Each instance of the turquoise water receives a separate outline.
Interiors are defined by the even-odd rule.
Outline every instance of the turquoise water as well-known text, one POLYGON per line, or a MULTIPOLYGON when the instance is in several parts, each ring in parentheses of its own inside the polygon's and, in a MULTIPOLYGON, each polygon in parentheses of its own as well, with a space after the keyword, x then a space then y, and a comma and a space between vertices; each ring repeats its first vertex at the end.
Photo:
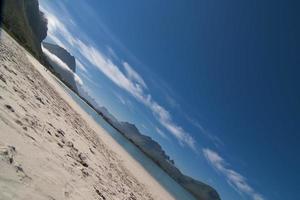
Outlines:
POLYGON ((62 85, 65 90, 72 98, 74 100, 102 127, 114 138, 116 142, 117 142, 137 161, 162 185, 176 200, 196 200, 192 195, 183 188, 170 177, 155 163, 151 160, 135 146, 122 135, 112 127, 86 103, 72 91, 59 81, 58 82, 62 85))

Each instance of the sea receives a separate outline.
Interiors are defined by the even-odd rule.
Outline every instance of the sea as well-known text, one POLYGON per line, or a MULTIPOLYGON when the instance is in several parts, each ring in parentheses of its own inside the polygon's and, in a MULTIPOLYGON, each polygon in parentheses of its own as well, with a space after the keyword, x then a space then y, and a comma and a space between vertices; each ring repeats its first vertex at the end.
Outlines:
POLYGON ((58 80, 57 81, 70 96, 80 107, 98 123, 101 127, 105 129, 107 133, 111 135, 114 140, 120 145, 138 162, 147 170, 149 174, 159 182, 162 187, 166 190, 177 200, 196 200, 196 198, 192 196, 189 192, 182 187, 175 181, 164 171, 154 162, 142 152, 131 142, 104 120, 102 116, 100 115, 92 108, 85 102, 75 93, 71 90, 64 84, 58 80))

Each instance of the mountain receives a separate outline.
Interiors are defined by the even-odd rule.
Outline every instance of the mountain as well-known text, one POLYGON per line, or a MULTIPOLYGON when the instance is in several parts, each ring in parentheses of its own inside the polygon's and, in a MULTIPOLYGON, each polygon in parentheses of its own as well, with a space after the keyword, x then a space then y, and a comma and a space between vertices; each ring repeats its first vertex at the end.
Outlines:
POLYGON ((171 177, 179 184, 193 195, 196 199, 201 200, 220 200, 219 195, 215 189, 204 183, 185 175, 175 166, 175 162, 168 156, 159 144, 150 137, 142 134, 135 125, 128 122, 121 122, 116 119, 105 107, 99 106, 95 100, 83 89, 79 86, 79 92, 82 99, 86 102, 96 111, 113 127, 130 141, 159 166, 171 177))
POLYGON ((10 34, 23 46, 43 64, 47 64, 42 51, 41 46, 41 42, 46 38, 47 34, 47 20, 44 15, 39 9, 39 5, 38 0, 1 0, 0 4, 2 8, 0 9, 1 20, 0 25, 3 25, 4 29, 10 34))
POLYGON ((137 127, 135 125, 128 122, 119 122, 106 108, 102 107, 97 110, 99 114, 103 116, 105 120, 113 126, 117 130, 135 145, 159 166, 171 177, 179 184, 188 191, 192 194, 199 200, 220 200, 219 196, 215 189, 204 183, 187 176, 182 173, 175 165, 174 161, 170 159, 170 158, 165 152, 159 144, 150 137, 145 135, 141 134, 137 127))
MULTIPOLYGON (((47 37, 47 21, 43 14, 39 9, 38 0, 1 0, 0 3, 2 8, 0 8, 1 24, 3 24, 6 31, 12 35, 15 39, 37 58, 40 62, 48 66, 49 62, 54 69, 59 74, 61 79, 77 93, 78 93, 74 73, 76 70, 75 58, 64 49, 58 46, 45 43, 45 48, 64 62, 73 73, 68 73, 60 67, 56 63, 46 59, 42 51, 41 42, 47 37)), ((135 145, 150 158, 155 162, 168 174, 183 187, 194 195, 199 200, 219 200, 220 198, 218 194, 214 189, 207 185, 182 174, 179 169, 176 168, 174 161, 169 158, 159 144, 151 138, 140 133, 136 126, 127 122, 120 122, 104 107, 99 106, 84 99, 89 104, 111 124, 115 128, 135 145)))
POLYGON ((75 57, 71 55, 68 51, 61 47, 57 45, 45 42, 43 42, 43 47, 48 50, 51 54, 53 54, 57 57, 67 65, 68 69, 66 69, 52 59, 46 56, 47 59, 50 64, 56 73, 59 75, 60 79, 64 81, 71 89, 77 93, 78 93, 78 90, 75 79, 76 65, 75 57))
POLYGON ((54 54, 59 58, 65 63, 66 63, 69 68, 75 73, 76 69, 76 64, 75 57, 71 55, 68 51, 61 47, 57 45, 45 42, 43 42, 43 47, 44 47, 53 54, 54 54))

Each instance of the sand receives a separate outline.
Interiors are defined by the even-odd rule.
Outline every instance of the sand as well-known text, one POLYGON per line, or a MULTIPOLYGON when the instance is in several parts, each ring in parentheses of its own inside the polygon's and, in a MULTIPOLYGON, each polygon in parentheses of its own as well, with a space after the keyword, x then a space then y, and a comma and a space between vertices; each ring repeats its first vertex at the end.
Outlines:
POLYGON ((65 199, 136 200, 146 200, 156 199, 170 200, 175 199, 102 128, 83 110, 72 99, 57 82, 52 74, 8 35, 2 29, 0 41, 0 200, 21 199, 56 200, 65 199))

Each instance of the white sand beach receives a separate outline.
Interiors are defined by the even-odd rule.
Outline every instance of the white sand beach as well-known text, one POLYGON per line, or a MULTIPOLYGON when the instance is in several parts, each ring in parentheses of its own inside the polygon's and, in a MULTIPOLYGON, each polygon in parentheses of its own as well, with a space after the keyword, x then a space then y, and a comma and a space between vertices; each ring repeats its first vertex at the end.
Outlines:
POLYGON ((0 200, 36 199, 41 200, 81 199, 120 200, 149 200, 153 199, 162 200, 170 200, 174 199, 159 183, 102 128, 71 98, 57 82, 52 74, 8 35, 2 29, 0 43, 0 200))

